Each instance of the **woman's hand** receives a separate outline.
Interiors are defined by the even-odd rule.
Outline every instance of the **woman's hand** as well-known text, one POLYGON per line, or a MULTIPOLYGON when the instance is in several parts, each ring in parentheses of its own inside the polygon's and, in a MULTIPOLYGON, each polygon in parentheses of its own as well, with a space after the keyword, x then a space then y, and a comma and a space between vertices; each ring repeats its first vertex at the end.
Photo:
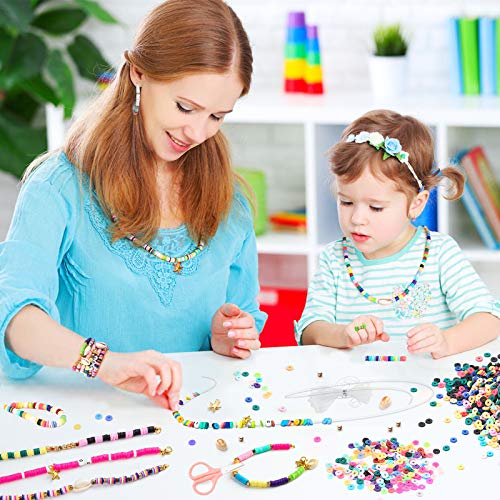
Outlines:
POLYGON ((108 384, 127 391, 146 395, 156 403, 164 408, 174 410, 178 407, 180 389, 182 384, 182 369, 179 363, 156 351, 150 350, 134 353, 120 353, 108 351, 102 363, 98 373, 99 378, 108 384))
POLYGON ((217 310, 213 317, 211 327, 212 337, 211 341, 212 349, 219 354, 234 357, 245 359, 250 356, 252 350, 258 350, 261 344, 258 338, 258 332, 255 325, 255 320, 252 315, 242 310, 234 304, 226 303, 217 310))
POLYGON ((385 342, 388 342, 390 338, 388 334, 384 332, 384 326, 382 320, 376 316, 368 315, 362 315, 357 317, 350 323, 346 326, 344 332, 348 346, 346 347, 351 347, 363 344, 373 343, 378 340, 385 342))
POLYGON ((430 352, 434 358, 440 358, 447 355, 448 345, 445 337, 442 331, 435 324, 429 323, 425 323, 413 328, 408 331, 407 334, 408 339, 407 344, 408 351, 413 354, 415 353, 430 352))

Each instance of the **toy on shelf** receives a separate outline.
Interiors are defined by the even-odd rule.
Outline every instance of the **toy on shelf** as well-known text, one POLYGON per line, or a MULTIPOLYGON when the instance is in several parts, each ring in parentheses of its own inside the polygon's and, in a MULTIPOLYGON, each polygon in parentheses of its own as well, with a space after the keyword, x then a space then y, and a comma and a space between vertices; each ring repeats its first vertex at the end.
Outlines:
POLYGON ((280 211, 274 213, 270 215, 269 220, 271 224, 274 231, 306 232, 307 224, 306 216, 305 211, 280 211))
POLYGON ((285 92, 296 93, 306 92, 305 72, 306 74, 306 55, 307 35, 304 12, 288 12, 287 35, 285 53, 285 92))
POLYGON ((305 75, 306 91, 309 94, 324 94, 322 75, 321 61, 318 34, 318 26, 312 25, 307 27, 307 46, 306 69, 305 75))

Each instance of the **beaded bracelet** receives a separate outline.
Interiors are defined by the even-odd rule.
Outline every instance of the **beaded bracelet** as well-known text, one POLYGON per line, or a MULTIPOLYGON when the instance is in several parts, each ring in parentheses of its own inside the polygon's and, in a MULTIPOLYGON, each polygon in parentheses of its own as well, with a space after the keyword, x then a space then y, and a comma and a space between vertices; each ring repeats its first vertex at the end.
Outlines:
POLYGON ((33 493, 17 495, 0 495, 0 500, 29 500, 60 496, 72 492, 81 492, 97 485, 113 485, 134 482, 159 473, 165 470, 169 467, 166 463, 158 466, 145 469, 128 476, 114 477, 100 477, 89 480, 79 480, 74 483, 56 489, 33 493))
POLYGON ((0 476, 0 484, 11 482, 47 474, 51 475, 51 479, 60 479, 60 473, 65 470, 75 469, 87 465, 100 463, 108 461, 125 460, 145 456, 161 454, 166 455, 172 453, 172 448, 168 447, 164 449, 157 447, 146 448, 124 452, 120 452, 109 454, 98 455, 94 456, 89 459, 81 459, 63 463, 57 463, 47 466, 16 473, 5 476, 0 476))
MULTIPOLYGON (((309 460, 305 457, 301 457, 296 463, 297 468, 289 475, 279 479, 266 481, 250 480, 241 475, 238 470, 234 470, 232 473, 233 478, 242 484, 248 487, 264 488, 281 486, 290 482, 298 478, 307 470, 313 469, 317 466, 318 462, 315 458, 309 460)), ((235 458, 233 463, 239 463, 244 461, 253 456, 272 450, 288 450, 294 447, 294 445, 286 443, 284 444, 270 444, 257 448, 251 450, 235 458)))
POLYGON ((4 410, 27 420, 39 426, 47 428, 54 428, 59 427, 65 424, 67 420, 67 418, 62 409, 53 407, 54 406, 48 404, 35 402, 11 402, 13 403, 3 405, 4 410), (59 416, 59 419, 51 421, 35 417, 35 416, 30 413, 22 410, 24 408, 42 410, 53 413, 59 416))
POLYGON ((80 349, 80 357, 72 368, 75 371, 83 374, 90 378, 95 378, 98 372, 105 355, 108 350, 108 346, 105 343, 96 341, 92 338, 87 338, 80 349))
POLYGON ((128 431, 121 431, 116 433, 106 434, 98 436, 89 437, 81 440, 60 445, 46 446, 31 449, 16 451, 4 452, 0 452, 0 460, 17 459, 32 456, 41 455, 52 452, 57 452, 99 443, 124 439, 127 439, 138 436, 142 436, 154 433, 157 434, 161 433, 161 428, 154 426, 147 426, 149 427, 138 428, 128 431))

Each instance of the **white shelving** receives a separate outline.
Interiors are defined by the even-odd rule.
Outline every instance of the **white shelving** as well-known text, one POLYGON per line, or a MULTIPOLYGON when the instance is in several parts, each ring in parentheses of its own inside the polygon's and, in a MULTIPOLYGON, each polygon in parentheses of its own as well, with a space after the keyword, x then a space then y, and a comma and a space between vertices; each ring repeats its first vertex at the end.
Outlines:
MULTIPOLYGON (((273 136, 279 136, 275 129, 287 126, 302 127, 302 139, 304 199, 308 220, 307 235, 298 235, 269 232, 258 238, 259 253, 288 256, 299 255, 306 257, 307 277, 311 277, 316 267, 318 253, 326 243, 340 236, 336 213, 336 206, 329 188, 329 174, 326 153, 329 147, 339 140, 342 131, 346 125, 369 110, 384 108, 415 116, 429 126, 435 135, 436 158, 439 166, 446 166, 454 155, 460 150, 480 143, 485 146, 491 160, 496 160, 500 155, 500 98, 456 97, 445 95, 411 97, 388 101, 377 101, 367 94, 319 96, 288 95, 281 93, 264 93, 256 91, 240 101, 231 115, 227 117, 224 130, 230 139, 234 152, 237 157, 239 137, 245 133, 245 125, 255 130, 256 126, 274 128, 273 136)), ((455 237, 470 260, 481 265, 488 264, 491 271, 500 273, 500 251, 490 251, 484 247, 460 201, 449 202, 439 195, 438 208, 438 229, 455 237)), ((239 160, 247 167, 262 168, 261 160, 252 166, 252 160, 239 155, 239 160)), ((285 167, 271 158, 268 169, 285 167)), ((482 276, 488 281, 491 287, 491 276, 482 276)), ((268 185, 269 192, 273 192, 273 185, 268 185)), ((286 149, 283 145, 287 141, 281 141, 280 147, 286 149)), ((494 281, 500 281, 499 276, 494 281)))

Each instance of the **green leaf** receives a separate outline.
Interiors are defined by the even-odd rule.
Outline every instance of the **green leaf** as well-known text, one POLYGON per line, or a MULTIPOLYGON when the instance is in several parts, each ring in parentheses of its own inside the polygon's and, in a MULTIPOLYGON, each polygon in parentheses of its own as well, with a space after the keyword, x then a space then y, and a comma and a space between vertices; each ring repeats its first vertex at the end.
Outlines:
POLYGON ((36 17, 33 22, 32 25, 54 35, 63 35, 71 32, 80 26, 87 17, 87 14, 82 9, 76 8, 59 8, 45 11, 36 17))
POLYGON ((408 43, 403 35, 399 24, 393 24, 395 25, 378 26, 375 30, 373 34, 375 45, 375 56, 403 56, 407 53, 408 43))
POLYGON ((40 101, 44 103, 49 102, 57 106, 62 102, 55 92, 50 86, 43 78, 40 74, 32 78, 21 83, 21 87, 30 94, 36 98, 40 101))
POLYGON ((21 121, 7 113, 2 112, 0 115, 0 170, 10 172, 19 177, 20 177, 30 162, 37 156, 46 150, 47 146, 45 128, 35 128, 21 121))
POLYGON ((40 103, 36 100, 28 93, 24 91, 21 87, 17 87, 7 93, 2 107, 2 114, 7 112, 16 117, 24 123, 31 123, 36 115, 40 107, 40 103))
POLYGON ((66 63, 63 58, 62 54, 60 50, 52 50, 49 55, 47 66, 48 72, 55 83, 56 87, 56 92, 61 101, 64 106, 64 117, 69 118, 71 117, 75 101, 75 92, 73 78, 70 67, 66 63))
POLYGON ((8 60, 4 67, 0 76, 0 85, 7 89, 12 87, 22 81, 33 77, 40 72, 47 58, 47 48, 43 39, 32 33, 27 33, 20 36, 16 39, 8 60))
POLYGON ((16 34, 27 31, 34 14, 29 0, 0 0, 0 25, 8 29, 11 33, 16 34))
POLYGON ((91 0, 76 0, 77 4, 90 15, 105 23, 112 24, 118 24, 118 20, 96 2, 91 0))
POLYGON ((385 160, 391 156, 390 154, 385 151, 383 155, 383 158, 381 159, 385 160))
POLYGON ((98 48, 94 45, 92 41, 83 35, 77 35, 67 49, 81 76, 95 82, 99 74, 107 70, 112 66, 105 60, 98 48))
POLYGON ((9 58, 13 48, 15 40, 15 38, 10 35, 4 28, 0 27, 0 70, 1 70, 9 58))

